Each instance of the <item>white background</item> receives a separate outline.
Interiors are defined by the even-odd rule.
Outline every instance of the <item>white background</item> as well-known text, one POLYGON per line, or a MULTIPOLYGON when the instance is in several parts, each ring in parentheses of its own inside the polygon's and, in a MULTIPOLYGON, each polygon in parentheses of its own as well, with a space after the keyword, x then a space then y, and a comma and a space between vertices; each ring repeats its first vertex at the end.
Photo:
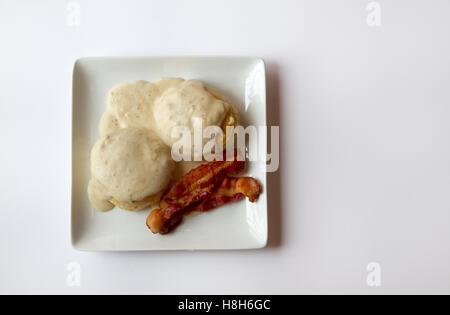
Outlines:
POLYGON ((382 27, 369 27, 366 22, 368 0, 252 1, 235 0, 143 1, 81 1, 81 19, 78 27, 67 24, 67 1, 0 1, 0 293, 160 293, 189 294, 238 293, 259 294, 282 293, 381 293, 450 292, 450 5, 450 1, 380 0, 382 27), (281 126, 281 165, 279 173, 269 175, 269 247, 262 250, 213 252, 83 253, 70 248, 71 119, 71 73, 74 60, 79 57, 103 55, 143 56, 184 55, 249 55, 263 57, 267 62, 269 124, 281 126), (378 261, 382 269, 382 286, 374 289, 366 284, 367 264, 378 261), (81 287, 71 287, 66 284, 67 264, 76 261, 81 267, 81 287))

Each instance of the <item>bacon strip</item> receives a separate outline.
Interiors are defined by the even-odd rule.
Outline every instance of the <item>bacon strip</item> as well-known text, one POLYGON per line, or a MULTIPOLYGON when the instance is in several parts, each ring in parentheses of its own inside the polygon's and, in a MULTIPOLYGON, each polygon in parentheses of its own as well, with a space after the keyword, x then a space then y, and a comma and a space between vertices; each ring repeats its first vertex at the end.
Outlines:
POLYGON ((246 197, 248 197, 250 202, 255 202, 258 198, 262 191, 262 188, 260 184, 256 179, 250 177, 246 177, 236 178, 228 177, 223 180, 221 185, 214 192, 211 197, 203 201, 198 204, 194 205, 191 211, 205 212, 218 207, 226 203, 233 202, 241 200, 246 197))
POLYGON ((212 193, 222 182, 225 177, 228 176, 237 174, 243 170, 246 162, 237 160, 237 151, 234 151, 234 155, 228 158, 224 152, 223 161, 214 161, 210 163, 202 165, 192 170, 175 183, 170 189, 162 198, 160 202, 160 208, 166 210, 166 217, 170 217, 172 213, 184 208, 196 202, 209 198, 212 193))
POLYGON ((205 212, 224 204, 240 200, 247 196, 251 202, 255 202, 263 189, 257 180, 247 177, 238 178, 228 177, 243 170, 245 166, 245 162, 236 160, 236 151, 233 160, 223 161, 215 161, 211 163, 199 166, 181 178, 162 198, 160 204, 160 209, 153 210, 147 219, 147 226, 151 229, 153 233, 159 233, 164 234, 169 232, 177 226, 181 222, 184 215, 194 211, 200 211, 205 212))
POLYGON ((152 211, 147 219, 147 226, 155 233, 165 234, 169 232, 181 223, 183 216, 195 211, 201 212, 205 212, 218 207, 224 204, 241 200, 247 196, 251 202, 255 202, 262 191, 262 188, 260 184, 256 179, 248 177, 236 178, 230 177, 226 177, 218 188, 207 198, 193 203, 187 207, 174 211, 169 210, 169 214, 166 209, 156 209, 152 211))

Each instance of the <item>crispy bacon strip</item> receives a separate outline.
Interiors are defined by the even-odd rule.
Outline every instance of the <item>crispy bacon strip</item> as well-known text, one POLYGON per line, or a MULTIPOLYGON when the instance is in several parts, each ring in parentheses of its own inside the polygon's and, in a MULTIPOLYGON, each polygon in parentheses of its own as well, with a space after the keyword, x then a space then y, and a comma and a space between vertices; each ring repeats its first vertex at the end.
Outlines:
POLYGON ((226 177, 218 188, 207 198, 193 203, 187 207, 174 212, 170 212, 170 216, 167 215, 167 209, 156 209, 151 212, 147 220, 147 226, 151 229, 153 233, 158 233, 165 234, 169 232, 181 223, 183 216, 195 211, 205 212, 218 207, 224 204, 241 200, 247 196, 251 202, 255 202, 262 191, 262 188, 260 184, 256 179, 248 177, 236 178, 230 177, 226 177))
POLYGON ((230 175, 234 175, 240 172, 245 168, 245 161, 237 161, 237 151, 235 151, 233 157, 227 159, 224 152, 224 161, 215 161, 198 167, 191 171, 174 184, 162 198, 160 202, 160 209, 153 210, 150 214, 147 220, 147 226, 155 233, 165 234, 177 226, 182 220, 183 216, 193 211, 207 211, 226 203, 240 200, 247 196, 252 203, 257 199, 262 189, 260 184, 254 178, 231 178, 230 175))
POLYGON ((223 180, 221 185, 214 192, 211 197, 203 201, 198 204, 194 205, 191 211, 195 211, 204 212, 218 207, 226 203, 233 202, 241 200, 247 196, 250 202, 255 202, 258 198, 262 191, 262 188, 260 184, 256 179, 250 177, 246 177, 236 178, 228 177, 223 180))
POLYGON ((162 198, 160 202, 160 208, 165 210, 166 214, 166 217, 170 217, 172 213, 185 208, 195 202, 209 198, 212 193, 222 182, 225 177, 228 176, 237 174, 243 170, 246 162, 237 160, 237 151, 234 151, 234 155, 230 157, 227 157, 224 151, 223 161, 216 161, 202 165, 192 170, 184 176, 170 188, 170 189, 162 198))

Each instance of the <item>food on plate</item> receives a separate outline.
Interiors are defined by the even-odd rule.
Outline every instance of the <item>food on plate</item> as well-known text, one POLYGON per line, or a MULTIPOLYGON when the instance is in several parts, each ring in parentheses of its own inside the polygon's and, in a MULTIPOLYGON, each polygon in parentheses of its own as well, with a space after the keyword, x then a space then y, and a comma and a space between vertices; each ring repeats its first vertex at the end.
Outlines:
MULTIPOLYGON (((186 80, 179 78, 164 78, 153 82, 140 80, 122 83, 115 86, 109 91, 107 101, 107 109, 101 118, 99 127, 102 138, 99 142, 106 143, 112 138, 117 140, 115 145, 126 147, 132 134, 136 137, 137 129, 146 130, 153 133, 151 137, 155 146, 162 151, 162 161, 153 163, 154 168, 166 168, 159 173, 164 174, 163 180, 156 180, 157 186, 169 184, 166 175, 173 172, 174 163, 167 163, 167 155, 171 146, 178 138, 171 138, 172 129, 176 126, 185 126, 192 129, 195 118, 202 119, 203 127, 210 126, 220 126, 225 133, 227 126, 236 126, 239 122, 239 114, 235 107, 217 92, 205 86, 202 82, 195 80, 186 80), (123 132, 124 129, 136 129, 132 132, 123 132)), ((89 197, 94 207, 103 211, 112 209, 115 205, 122 209, 136 211, 158 203, 163 191, 153 192, 152 184, 147 187, 153 194, 144 195, 134 193, 132 198, 123 195, 119 191, 129 184, 121 180, 113 183, 109 180, 100 180, 92 171, 93 175, 88 187, 89 197)), ((189 170, 198 166, 198 162, 182 161, 176 164, 174 175, 178 179, 189 170)), ((101 163, 97 162, 101 144, 92 151, 91 168, 99 172, 101 163)), ((141 144, 135 140, 135 152, 139 151, 139 145, 145 145, 146 141, 141 144)), ((134 156, 136 158, 148 159, 144 163, 158 157, 150 156, 145 158, 134 156)), ((140 180, 140 183, 148 183, 151 179, 146 176, 146 180, 140 180)), ((124 157, 121 162, 126 165, 129 157, 124 157)), ((122 174, 129 181, 133 180, 128 175, 122 174)))
POLYGON ((152 211, 147 219, 147 226, 154 233, 166 234, 172 230, 181 223, 183 216, 194 211, 207 211, 229 202, 233 202, 248 197, 251 202, 255 202, 258 198, 262 191, 262 187, 256 179, 248 177, 235 178, 230 176, 239 174, 245 168, 245 162, 238 161, 236 151, 234 155, 227 157, 221 161, 216 161, 199 166, 188 173, 176 182, 163 196, 159 204, 160 208, 152 211))
POLYGON ((180 137, 171 137, 174 126, 185 126, 193 130, 195 118, 202 119, 202 127, 213 126, 220 126, 225 133, 227 126, 237 126, 239 122, 239 114, 235 107, 215 90, 207 87, 201 82, 197 80, 186 80, 179 78, 164 78, 157 81, 151 82, 141 80, 122 83, 115 86, 109 92, 107 102, 108 106, 100 122, 100 134, 105 135, 118 129, 131 127, 151 129, 169 146, 178 141, 180 137))
MULTIPOLYGON (((147 225, 155 233, 166 234, 179 225, 184 216, 192 212, 204 212, 230 202, 234 202, 247 197, 252 203, 257 200, 262 191, 262 187, 256 179, 248 177, 231 177, 243 172, 246 163, 237 159, 237 150, 228 155, 224 153, 222 161, 216 160, 207 164, 205 160, 174 162, 171 153, 171 147, 178 141, 184 141, 184 137, 173 132, 176 127, 181 126, 189 131, 192 141, 182 148, 190 148, 195 153, 195 134, 199 121, 203 129, 209 126, 218 126, 225 134, 228 127, 236 127, 239 123, 239 114, 236 108, 216 91, 206 86, 198 80, 186 80, 179 78, 165 78, 152 82, 140 80, 122 83, 115 86, 109 91, 106 110, 101 119, 99 128, 101 137, 93 147, 91 153, 91 179, 88 186, 89 199, 95 208, 102 211, 110 210, 116 206, 124 210, 135 211, 160 206, 148 216, 147 225)), ((218 138, 218 143, 225 144, 229 138, 218 138)), ((200 157, 204 158, 202 149, 200 157)))
POLYGON ((188 80, 179 83, 166 89, 155 102, 153 112, 159 134, 166 144, 173 145, 180 137, 173 137, 174 128, 178 126, 184 126, 189 128, 193 132, 196 127, 196 120, 201 119, 202 127, 211 126, 221 126, 223 122, 228 122, 231 126, 237 122, 237 117, 225 120, 230 114, 231 116, 234 112, 231 104, 213 95, 200 81, 194 80, 188 80))
POLYGON ((123 128, 102 137, 94 146, 91 152, 91 170, 92 176, 88 190, 90 199, 95 208, 105 211, 111 209, 116 205, 125 210, 135 211, 158 204, 160 197, 170 182, 174 167, 174 163, 171 157, 170 148, 165 145, 156 134, 147 129, 129 128, 123 128))

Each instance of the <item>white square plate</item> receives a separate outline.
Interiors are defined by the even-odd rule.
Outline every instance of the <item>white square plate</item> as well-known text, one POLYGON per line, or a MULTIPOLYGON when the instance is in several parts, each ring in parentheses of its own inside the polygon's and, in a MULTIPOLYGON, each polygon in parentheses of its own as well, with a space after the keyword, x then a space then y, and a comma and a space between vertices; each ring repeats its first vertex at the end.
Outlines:
MULTIPOLYGON (((229 204, 206 213, 189 215, 176 230, 167 235, 153 235, 146 226, 147 210, 133 213, 117 209, 104 213, 95 210, 90 204, 87 194, 87 187, 90 176, 90 150, 99 137, 98 125, 102 114, 106 108, 107 92, 115 85, 122 82, 136 80, 156 80, 162 77, 180 77, 188 79, 197 79, 216 89, 233 102, 240 112, 243 125, 266 126, 266 90, 264 62, 260 58, 246 57, 95 57, 76 60, 73 73, 72 174, 72 203, 71 224, 72 244, 76 249, 94 251, 176 250, 217 249, 245 249, 265 247, 267 242, 267 199, 265 191, 256 203, 245 201, 229 204)), ((258 179, 266 190, 266 163, 262 162, 248 162, 247 175, 258 179)), ((258 144, 260 152, 266 152, 266 135, 260 132, 258 136, 263 137, 258 144)))

